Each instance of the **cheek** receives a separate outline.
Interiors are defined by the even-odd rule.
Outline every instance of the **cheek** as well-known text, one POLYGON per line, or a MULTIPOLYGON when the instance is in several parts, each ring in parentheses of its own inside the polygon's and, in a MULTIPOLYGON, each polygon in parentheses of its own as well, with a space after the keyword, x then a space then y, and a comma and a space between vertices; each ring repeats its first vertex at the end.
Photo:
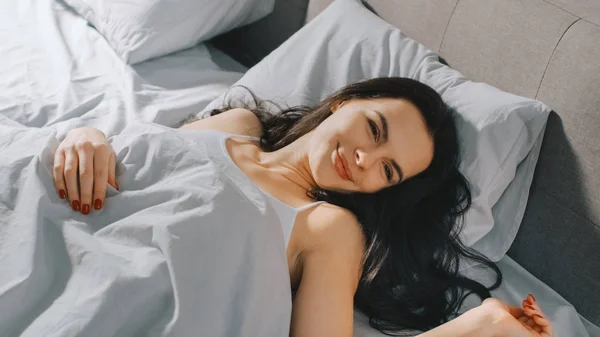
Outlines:
POLYGON ((377 192, 385 187, 380 179, 379 174, 376 170, 376 168, 372 168, 369 172, 363 172, 363 179, 361 185, 361 192, 372 193, 377 192))
POLYGON ((347 135, 351 132, 356 131, 355 129, 360 123, 358 115, 352 112, 343 111, 345 112, 335 113, 326 119, 322 125, 329 136, 333 136, 335 133, 339 136, 347 135))
POLYGON ((332 174, 331 169, 329 163, 329 148, 325 143, 321 146, 314 144, 317 146, 312 146, 308 155, 309 161, 309 166, 312 175, 317 185, 323 188, 331 187, 332 183, 335 178, 332 174))

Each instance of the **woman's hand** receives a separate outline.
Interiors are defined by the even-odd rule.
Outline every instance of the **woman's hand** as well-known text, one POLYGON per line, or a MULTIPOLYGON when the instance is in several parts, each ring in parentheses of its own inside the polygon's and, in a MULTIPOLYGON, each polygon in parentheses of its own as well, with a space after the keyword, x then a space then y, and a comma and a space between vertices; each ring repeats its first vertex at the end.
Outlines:
POLYGON ((110 144, 104 134, 98 129, 84 127, 70 130, 55 152, 54 163, 54 174, 55 188, 61 199, 68 198, 73 209, 87 215, 91 211, 92 199, 94 209, 99 210, 103 205, 108 184, 118 189, 115 176, 115 155, 110 144))
POLYGON ((522 303, 523 308, 516 307, 508 305, 495 298, 489 298, 483 301, 481 307, 494 312, 497 316, 494 332, 494 336, 502 337, 506 336, 523 337, 553 337, 553 332, 551 323, 545 316, 536 302, 534 297, 530 294, 522 303))

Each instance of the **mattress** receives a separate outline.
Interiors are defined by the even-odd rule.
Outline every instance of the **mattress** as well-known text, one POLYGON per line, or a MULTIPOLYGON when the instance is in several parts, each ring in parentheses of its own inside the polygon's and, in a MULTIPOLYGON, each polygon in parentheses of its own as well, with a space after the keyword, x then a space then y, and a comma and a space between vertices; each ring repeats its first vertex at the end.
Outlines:
MULTIPOLYGON (((228 90, 248 69, 208 43, 132 66, 121 61, 99 33, 61 3, 53 0, 0 0, 0 92, 0 124, 18 127, 46 128, 55 131, 58 139, 72 128, 87 126, 99 128, 109 136, 117 135, 133 122, 152 122, 171 127, 189 116, 199 113, 212 101, 228 90)), ((494 296, 516 305, 529 293, 533 293, 555 326, 556 336, 600 337, 600 329, 581 317, 571 305, 554 291, 506 256, 498 263, 505 277, 501 287, 493 292, 494 296)), ((368 326, 366 319, 360 312, 355 311, 355 336, 385 336, 368 326)), ((474 265, 464 269, 464 273, 487 284, 491 283, 485 271, 474 265)), ((462 307, 463 311, 478 304, 477 298, 469 298, 462 307)))

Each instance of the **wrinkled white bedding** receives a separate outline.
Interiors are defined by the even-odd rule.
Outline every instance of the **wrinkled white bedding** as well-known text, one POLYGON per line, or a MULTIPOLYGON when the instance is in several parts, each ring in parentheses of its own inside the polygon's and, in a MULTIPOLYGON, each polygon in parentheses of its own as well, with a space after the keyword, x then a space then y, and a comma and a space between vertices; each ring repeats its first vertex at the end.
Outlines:
POLYGON ((84 125, 98 127, 110 136, 117 133, 132 120, 150 121, 165 125, 173 125, 189 115, 200 111, 210 102, 225 91, 242 76, 242 72, 222 70, 210 57, 216 54, 205 45, 200 45, 190 49, 131 67, 121 61, 99 33, 87 25, 86 21, 77 16, 61 4, 53 0, 25 0, 21 1, 0 0, 0 93, 0 123, 36 127, 46 126, 57 130, 59 138, 72 128, 84 125))
POLYGON ((236 182, 223 174, 219 138, 211 137, 205 132, 174 129, 156 124, 133 122, 111 140, 117 159, 118 191, 109 186, 104 207, 87 215, 72 211, 66 201, 60 199, 54 191, 52 175, 52 157, 59 143, 50 129, 0 126, 0 152, 7 161, 0 162, 0 312, 0 335, 30 337, 80 336, 90 337, 123 336, 171 337, 188 336, 240 337, 282 337, 288 335, 292 303, 289 275, 283 233, 274 211, 243 198, 236 182))
MULTIPOLYGON (((0 151, 2 179, 0 185, 0 275, 0 335, 5 336, 18 331, 36 332, 34 323, 69 284, 76 282, 97 283, 100 279, 89 280, 72 278, 73 268, 84 262, 76 260, 67 269, 47 262, 69 259, 64 248, 68 240, 80 240, 86 236, 78 216, 64 227, 55 227, 53 223, 72 215, 67 206, 50 202, 56 198, 43 169, 54 144, 51 137, 61 139, 68 130, 83 125, 98 127, 109 136, 119 135, 127 126, 139 121, 173 126, 189 115, 201 111, 242 76, 243 67, 232 66, 231 70, 221 69, 213 58, 223 56, 206 44, 131 67, 122 62, 98 33, 83 20, 53 0, 0 0, 0 126, 0 151), (26 179, 23 169, 33 173, 26 179), (19 296, 15 297, 14 289, 19 289, 19 296), (26 135, 32 139, 19 138, 26 135)), ((533 293, 554 323, 557 336, 600 336, 600 330, 578 315, 569 303, 506 256, 499 263, 506 277, 503 285, 494 295, 516 305, 529 293, 533 293)), ((73 298, 87 299, 96 298, 119 307, 119 300, 132 300, 124 296, 132 289, 147 287, 169 293, 165 267, 152 254, 131 260, 130 271, 142 273, 131 279, 131 274, 116 275, 114 281, 126 276, 130 277, 119 299, 106 288, 96 287, 96 294, 82 293, 73 298)), ((130 319, 128 325, 120 333, 148 331, 150 321, 168 311, 164 301, 165 305, 130 319)), ((62 311, 52 311, 52 316, 43 319, 60 320, 86 315, 84 304, 76 310, 67 302, 62 311)), ((356 310, 355 336, 384 336, 368 326, 363 316, 356 310)), ((468 268, 466 274, 486 280, 479 269, 468 268)), ((161 300, 149 295, 141 298, 149 302, 161 300)), ((466 303, 465 308, 479 303, 474 300, 466 303)), ((168 220, 175 213, 161 215, 168 220)), ((117 192, 109 189, 109 195, 116 196, 117 192)), ((235 64, 225 58, 223 63, 235 64)), ((54 336, 46 331, 43 336, 54 336)), ((256 308, 246 308, 251 313, 256 308)))

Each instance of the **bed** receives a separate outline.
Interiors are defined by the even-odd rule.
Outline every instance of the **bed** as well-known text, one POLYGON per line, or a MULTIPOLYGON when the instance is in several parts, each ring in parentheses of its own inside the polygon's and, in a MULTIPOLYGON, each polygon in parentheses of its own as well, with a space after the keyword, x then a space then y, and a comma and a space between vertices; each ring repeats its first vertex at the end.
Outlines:
MULTIPOLYGON (((63 2, 51 0, 26 0, 22 1, 3 1, 0 16, 0 93, 1 157, 20 159, 2 164, 0 211, 4 218, 13 217, 16 209, 27 203, 36 205, 35 215, 42 218, 56 207, 51 196, 43 197, 50 190, 44 185, 29 187, 39 191, 39 198, 28 199, 18 189, 24 186, 16 168, 36 167, 41 170, 49 163, 48 150, 15 153, 15 144, 52 148, 56 143, 41 141, 46 137, 62 138, 70 129, 82 126, 93 126, 112 136, 117 145, 120 140, 117 135, 138 125, 155 125, 152 132, 160 132, 161 126, 172 127, 191 115, 204 113, 217 105, 232 86, 237 83, 252 66, 295 32, 304 22, 306 11, 313 17, 329 3, 315 2, 294 1, 287 4, 278 0, 273 14, 249 29, 242 27, 233 32, 179 51, 130 65, 117 54, 100 32, 63 2), (293 19, 286 19, 287 25, 261 44, 242 34, 257 37, 257 29, 271 28, 290 12, 296 13, 293 19)), ((44 265, 44 249, 32 248, 31 255, 13 256, 8 233, 0 232, 0 262, 0 335, 8 336, 70 336, 75 335, 106 336, 101 324, 95 327, 94 319, 104 323, 109 318, 98 315, 111 311, 85 312, 71 312, 63 317, 55 316, 58 311, 44 314, 61 296, 70 282, 59 275, 61 269, 54 265, 44 265), (39 275, 49 275, 64 288, 45 287, 46 281, 39 275), (54 320, 72 319, 60 324, 61 328, 53 327, 54 320), (25 258, 25 264, 16 269, 19 258, 25 258), (28 293, 37 293, 37 297, 29 300, 28 293)), ((501 287, 491 294, 517 306, 530 293, 534 293, 538 301, 553 322, 556 336, 600 337, 600 321, 593 314, 583 317, 570 301, 522 266, 509 254, 502 257, 498 263, 505 277, 501 287)), ((112 336, 134 336, 198 335, 192 325, 176 325, 170 330, 161 330, 152 325, 161 315, 157 308, 146 317, 122 317, 111 331, 112 336)), ((225 317, 238 317, 233 331, 226 326, 207 332, 230 336, 283 336, 280 328, 286 326, 286 318, 275 315, 261 323, 273 329, 262 330, 251 324, 237 324, 258 319, 260 313, 248 314, 240 310, 225 317)), ((364 315, 355 309, 355 336, 384 336, 369 326, 364 315)), ((281 311, 279 315, 285 316, 290 304, 286 290, 272 291, 279 303, 264 304, 265 310, 281 311)), ((487 274, 475 266, 463 267, 464 274, 488 283, 487 274)), ((50 230, 37 244, 43 246, 59 240, 60 232, 50 230)), ((587 294, 592 306, 600 307, 600 294, 587 294)), ((476 298, 468 298, 461 311, 480 304, 476 298)), ((239 303, 247 312, 252 302, 247 299, 239 303)), ((108 303, 120 304, 123 298, 112 298, 108 303)), ((139 304, 161 303, 145 298, 139 304)), ((152 283, 138 283, 154 290, 152 283)), ((141 271, 140 279, 152 280, 141 271)), ((526 216, 526 222, 535 222, 536 218, 526 216)), ((117 295, 108 292, 96 298, 117 295)), ((281 267, 273 274, 281 278, 281 267)), ((19 243, 26 245, 27 238, 23 236, 19 243)), ((516 258, 520 256, 518 248, 514 248, 516 258)), ((116 196, 116 191, 109 191, 109 195, 116 196)), ((138 263, 143 264, 144 259, 135 259, 138 263)), ((181 312, 182 318, 190 312, 181 312)))

